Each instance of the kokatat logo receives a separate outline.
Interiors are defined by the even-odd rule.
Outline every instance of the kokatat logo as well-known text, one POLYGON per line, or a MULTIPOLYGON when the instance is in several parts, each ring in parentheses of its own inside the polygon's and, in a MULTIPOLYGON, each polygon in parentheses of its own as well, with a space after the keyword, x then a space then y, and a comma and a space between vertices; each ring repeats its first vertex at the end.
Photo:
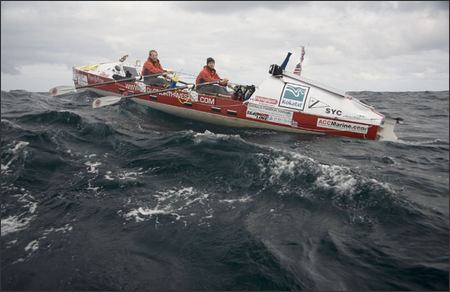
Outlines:
POLYGON ((304 100, 307 88, 302 87, 293 85, 291 84, 286 84, 286 85, 282 98, 295 100, 301 102, 304 100))
POLYGON ((309 89, 308 87, 294 84, 290 84, 286 83, 281 96, 279 106, 282 107, 293 109, 301 111, 303 110, 305 100, 306 100, 309 89))

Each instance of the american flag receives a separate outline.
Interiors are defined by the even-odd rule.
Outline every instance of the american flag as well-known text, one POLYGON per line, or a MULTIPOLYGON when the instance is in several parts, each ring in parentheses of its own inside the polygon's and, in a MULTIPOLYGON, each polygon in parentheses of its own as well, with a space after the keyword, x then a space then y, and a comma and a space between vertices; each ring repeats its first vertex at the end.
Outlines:
POLYGON ((296 66, 293 72, 293 74, 296 74, 300 76, 301 75, 302 67, 302 61, 303 63, 305 53, 304 46, 301 47, 301 52, 300 61, 296 66))

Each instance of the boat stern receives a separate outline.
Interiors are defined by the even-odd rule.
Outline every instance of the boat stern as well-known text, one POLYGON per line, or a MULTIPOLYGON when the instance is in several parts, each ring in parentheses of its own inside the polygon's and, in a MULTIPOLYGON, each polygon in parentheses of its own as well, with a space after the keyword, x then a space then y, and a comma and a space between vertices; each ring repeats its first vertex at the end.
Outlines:
POLYGON ((380 125, 379 130, 377 136, 377 140, 382 141, 396 141, 398 138, 394 131, 395 126, 398 122, 396 120, 392 120, 388 119, 390 120, 384 120, 382 124, 380 125))

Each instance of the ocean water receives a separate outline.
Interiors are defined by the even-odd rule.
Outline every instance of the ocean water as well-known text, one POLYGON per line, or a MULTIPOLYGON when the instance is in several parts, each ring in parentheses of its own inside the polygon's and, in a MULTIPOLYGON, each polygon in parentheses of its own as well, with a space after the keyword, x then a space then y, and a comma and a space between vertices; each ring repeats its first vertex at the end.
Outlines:
POLYGON ((146 108, 130 101, 94 110, 90 104, 97 95, 85 92, 53 98, 44 93, 15 90, 1 93, 1 287, 7 290, 148 290, 156 289, 212 290, 449 290, 449 92, 352 92, 354 96, 374 106, 389 117, 403 117, 405 123, 397 125, 398 142, 378 142, 336 137, 292 134, 271 131, 224 128, 178 118, 146 108))

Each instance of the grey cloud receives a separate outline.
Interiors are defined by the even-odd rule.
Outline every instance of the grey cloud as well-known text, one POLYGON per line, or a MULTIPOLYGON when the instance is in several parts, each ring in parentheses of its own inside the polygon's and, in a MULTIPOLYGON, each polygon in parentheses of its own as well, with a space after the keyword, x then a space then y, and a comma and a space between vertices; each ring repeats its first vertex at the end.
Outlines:
POLYGON ((254 10, 259 8, 263 8, 268 9, 275 11, 287 9, 291 7, 297 6, 302 6, 307 5, 309 1, 187 1, 185 2, 174 2, 172 5, 177 8, 185 10, 190 12, 194 12, 210 14, 226 14, 238 12, 241 13, 250 13, 254 10))
POLYGON ((114 25, 108 25, 109 19, 104 20, 85 14, 72 2, 66 6, 40 5, 32 8, 18 5, 7 8, 15 9, 24 16, 12 14, 9 18, 2 10, 2 41, 1 46, 2 58, 1 71, 7 73, 18 74, 20 66, 44 63, 55 64, 64 64, 70 67, 75 64, 83 63, 93 58, 105 57, 115 51, 112 44, 105 39, 105 34, 99 31, 108 31, 108 27, 113 31, 114 25), (73 12, 78 10, 78 14, 73 12))
POLYGON ((337 1, 335 2, 326 1, 322 2, 317 2, 313 5, 320 5, 337 8, 350 11, 351 10, 371 11, 379 13, 387 13, 391 12, 396 13, 408 13, 414 11, 425 11, 429 13, 440 12, 438 11, 448 12, 448 1, 337 1))
MULTIPOLYGON (((421 71, 415 64, 419 62, 424 67, 433 67, 423 76, 430 76, 443 70, 441 64, 448 65, 448 59, 442 58, 448 51, 448 10, 440 3, 410 2, 307 2, 280 2, 189 2, 185 3, 163 2, 60 2, 2 3, 2 45, 1 50, 2 74, 19 74, 24 65, 43 64, 65 64, 70 72, 71 65, 115 60, 123 53, 130 53, 130 59, 145 59, 149 49, 158 49, 162 65, 194 74, 204 65, 206 56, 215 56, 220 75, 245 82, 258 82, 267 75, 268 65, 281 62, 288 50, 297 53, 300 45, 307 45, 304 72, 320 78, 326 75, 335 83, 341 82, 339 76, 350 73, 348 68, 358 71, 361 64, 374 70, 374 76, 407 74, 408 70, 421 71)), ((355 76, 358 83, 370 85, 371 74, 369 69, 355 76)), ((292 57, 290 66, 296 65, 298 54, 292 57)))
POLYGON ((402 1, 398 2, 398 10, 402 10, 408 12, 416 10, 423 10, 425 9, 429 11, 447 11, 448 13, 449 7, 449 2, 447 1, 402 1))
MULTIPOLYGON (((209 14, 224 14, 237 13, 246 14, 251 13, 257 9, 267 9, 276 12, 283 10, 296 8, 301 9, 310 6, 319 6, 339 10, 346 11, 354 9, 378 12, 408 12, 420 10, 424 10, 433 13, 441 11, 448 11, 448 1, 335 1, 322 1, 318 2, 310 1, 188 1, 184 2, 173 2, 172 7, 188 11, 209 14)), ((299 10, 299 17, 302 16, 301 10, 299 10)))

